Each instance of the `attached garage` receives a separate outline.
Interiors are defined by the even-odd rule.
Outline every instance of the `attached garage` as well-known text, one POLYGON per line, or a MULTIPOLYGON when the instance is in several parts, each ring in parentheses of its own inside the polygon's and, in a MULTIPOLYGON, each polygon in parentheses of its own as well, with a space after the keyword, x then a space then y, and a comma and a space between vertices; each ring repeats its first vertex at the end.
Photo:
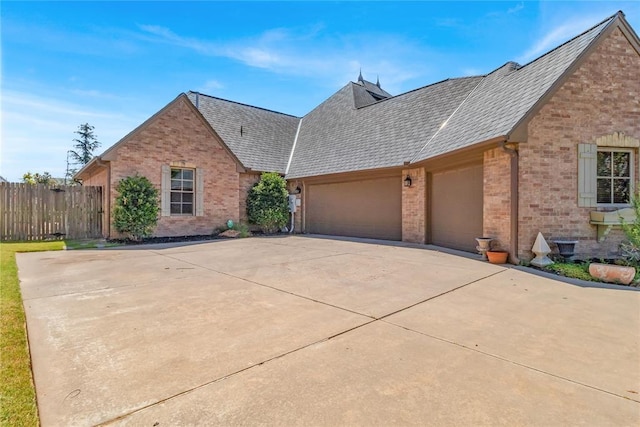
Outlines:
POLYGON ((434 245, 468 251, 475 251, 476 237, 481 237, 483 232, 483 164, 476 164, 432 174, 431 203, 431 240, 434 245))
POLYGON ((402 240, 402 182, 400 176, 346 182, 319 184, 314 184, 306 186, 306 231, 310 233, 395 240, 402 240))

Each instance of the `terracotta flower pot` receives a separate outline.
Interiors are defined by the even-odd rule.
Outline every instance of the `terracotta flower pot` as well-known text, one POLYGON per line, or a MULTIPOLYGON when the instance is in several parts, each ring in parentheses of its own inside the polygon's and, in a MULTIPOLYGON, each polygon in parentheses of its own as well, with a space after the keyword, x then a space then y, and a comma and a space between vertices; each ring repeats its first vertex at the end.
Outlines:
POLYGON ((626 266, 614 265, 609 264, 591 263, 589 266, 589 272, 592 277, 599 279, 605 282, 614 283, 620 283, 626 285, 630 284, 634 277, 636 272, 635 268, 626 266))
POLYGON ((487 256, 490 263, 497 264, 503 264, 507 262, 508 254, 508 252, 504 251, 487 251, 487 256))

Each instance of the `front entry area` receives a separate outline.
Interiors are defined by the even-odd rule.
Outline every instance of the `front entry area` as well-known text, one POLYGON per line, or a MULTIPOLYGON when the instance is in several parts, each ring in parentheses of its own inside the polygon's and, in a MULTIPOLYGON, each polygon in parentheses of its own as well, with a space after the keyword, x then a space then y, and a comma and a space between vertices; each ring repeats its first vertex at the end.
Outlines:
POLYGON ((431 203, 431 240, 434 245, 474 252, 476 244, 475 238, 482 236, 483 230, 483 167, 481 163, 461 167, 432 174, 431 203))
POLYGON ((394 240, 402 240, 402 182, 400 176, 344 182, 307 185, 306 208, 306 232, 310 233, 394 240))

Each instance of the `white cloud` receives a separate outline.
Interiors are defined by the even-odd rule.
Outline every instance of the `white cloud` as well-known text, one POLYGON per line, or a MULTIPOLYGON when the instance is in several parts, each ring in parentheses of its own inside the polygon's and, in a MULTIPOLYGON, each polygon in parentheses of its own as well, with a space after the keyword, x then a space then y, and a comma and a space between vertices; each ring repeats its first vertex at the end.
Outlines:
POLYGON ((74 95, 87 98, 103 99, 114 100, 122 100, 122 97, 117 95, 97 90, 93 89, 86 90, 78 89, 73 89, 69 91, 74 95))
POLYGON ((597 14, 589 13, 582 16, 565 17, 561 23, 549 29, 545 30, 535 42, 521 55, 517 58, 517 62, 523 64, 531 61, 560 45, 595 25, 603 19, 604 14, 597 14))
MULTIPOLYGON (((322 25, 315 25, 308 28, 298 29, 277 28, 268 30, 253 37, 223 42, 218 42, 181 36, 167 28, 153 25, 138 25, 143 32, 142 38, 148 41, 168 44, 193 50, 201 54, 232 59, 249 66, 266 70, 278 74, 294 76, 312 77, 317 80, 329 82, 331 86, 343 85, 350 80, 355 80, 360 67, 365 71, 378 74, 386 83, 388 88, 400 88, 402 83, 423 73, 426 68, 421 62, 429 52, 427 48, 417 46, 412 42, 394 35, 380 34, 349 34, 345 35, 327 34, 322 25)), ((369 75, 369 80, 376 78, 369 75)))
POLYGON ((520 2, 515 6, 507 10, 507 14, 512 14, 516 13, 521 10, 524 9, 524 2, 520 2))
POLYGON ((205 82, 205 83, 202 87, 202 91, 204 92, 212 90, 216 90, 224 88, 223 84, 216 80, 209 80, 205 82))

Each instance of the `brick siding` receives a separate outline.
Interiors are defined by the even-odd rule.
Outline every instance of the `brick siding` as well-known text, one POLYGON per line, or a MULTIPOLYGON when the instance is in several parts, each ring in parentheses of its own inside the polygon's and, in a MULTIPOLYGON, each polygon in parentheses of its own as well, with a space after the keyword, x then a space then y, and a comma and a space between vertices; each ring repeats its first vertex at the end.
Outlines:
MULTIPOLYGON (((204 179, 204 216, 161 216, 153 236, 173 236, 211 234, 216 227, 224 225, 229 218, 236 222, 240 219, 239 208, 239 174, 234 160, 182 97, 170 105, 150 122, 137 131, 131 138, 116 149, 116 159, 111 162, 111 201, 115 199, 117 193, 115 189, 119 180, 137 173, 146 177, 161 191, 161 164, 190 168, 198 168, 202 170, 204 179)), ((111 237, 117 236, 112 226, 111 237)))
POLYGON ((249 174, 241 173, 239 177, 239 217, 240 221, 244 223, 248 223, 247 208, 247 199, 249 192, 255 183, 259 182, 261 175, 257 173, 249 174))
POLYGON ((491 244, 493 249, 510 250, 511 222, 511 156, 500 147, 484 152, 483 171, 483 235, 494 239, 491 244))
MULTIPOLYGON (((619 29, 615 28, 609 36, 602 40, 528 124, 528 141, 520 145, 519 191, 519 253, 522 258, 529 259, 534 255, 529 251, 539 230, 548 241, 559 238, 579 240, 576 251, 584 257, 599 257, 606 258, 618 255, 618 247, 623 237, 621 230, 613 230, 602 244, 596 240, 596 227, 589 224, 589 212, 596 208, 582 208, 577 206, 577 169, 578 161, 577 144, 582 143, 594 143, 598 137, 620 132, 637 139, 640 135, 640 57, 619 29)), ((638 155, 636 148, 635 178, 639 177, 637 163, 638 155)))
POLYGON ((415 169, 406 169, 402 171, 402 178, 403 182, 402 193, 402 240, 406 242, 425 244, 426 240, 426 217, 427 213, 426 204, 426 197, 427 179, 424 167, 415 169), (412 181, 411 187, 404 187, 404 179, 409 175, 412 181))

